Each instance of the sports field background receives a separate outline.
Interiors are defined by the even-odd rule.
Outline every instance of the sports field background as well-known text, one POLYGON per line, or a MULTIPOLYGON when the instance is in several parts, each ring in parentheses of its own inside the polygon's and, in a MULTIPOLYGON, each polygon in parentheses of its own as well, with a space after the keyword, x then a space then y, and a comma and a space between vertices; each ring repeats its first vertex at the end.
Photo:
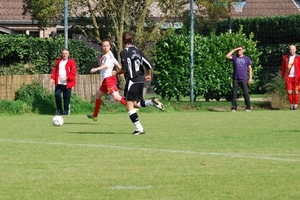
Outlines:
POLYGON ((98 122, 89 121, 85 115, 76 115, 64 116, 65 124, 60 127, 54 127, 51 123, 53 115, 1 115, 0 142, 1 146, 0 175, 0 199, 159 199, 300 199, 300 167, 300 134, 299 111, 283 111, 261 110, 248 113, 241 111, 235 113, 227 112, 190 111, 183 112, 155 111, 151 113, 139 113, 139 117, 145 128, 147 134, 139 136, 132 135, 134 128, 130 121, 126 112, 115 114, 104 114, 99 116, 98 122))

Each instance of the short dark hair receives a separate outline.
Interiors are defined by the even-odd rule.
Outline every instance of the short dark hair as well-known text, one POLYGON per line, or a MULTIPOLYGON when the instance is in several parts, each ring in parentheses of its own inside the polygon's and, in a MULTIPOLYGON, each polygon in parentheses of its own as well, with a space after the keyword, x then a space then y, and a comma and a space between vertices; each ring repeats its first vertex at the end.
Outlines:
POLYGON ((110 40, 108 38, 104 38, 103 40, 102 38, 101 44, 101 46, 103 42, 109 42, 110 44, 110 40))
POLYGON ((132 34, 128 32, 124 32, 122 38, 124 44, 133 44, 133 39, 132 34))

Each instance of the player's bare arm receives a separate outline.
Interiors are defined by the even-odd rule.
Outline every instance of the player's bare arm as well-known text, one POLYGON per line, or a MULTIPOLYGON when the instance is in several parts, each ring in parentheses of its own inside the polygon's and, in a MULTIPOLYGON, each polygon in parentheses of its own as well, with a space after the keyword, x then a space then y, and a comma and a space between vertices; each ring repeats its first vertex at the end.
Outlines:
POLYGON ((242 50, 242 47, 238 47, 234 49, 229 52, 226 56, 226 58, 231 60, 232 59, 232 55, 235 51, 242 50))
POLYGON ((103 66, 100 66, 96 68, 92 68, 90 72, 93 73, 94 73, 101 70, 105 69, 108 67, 105 65, 101 65, 103 66))
POLYGON ((248 67, 249 75, 248 84, 249 86, 252 82, 252 67, 250 64, 248 67))
POLYGON ((151 69, 147 69, 146 71, 146 75, 145 75, 144 79, 146 82, 150 82, 151 80, 151 69))
POLYGON ((116 76, 120 75, 125 73, 126 71, 122 69, 120 69, 116 72, 116 76))

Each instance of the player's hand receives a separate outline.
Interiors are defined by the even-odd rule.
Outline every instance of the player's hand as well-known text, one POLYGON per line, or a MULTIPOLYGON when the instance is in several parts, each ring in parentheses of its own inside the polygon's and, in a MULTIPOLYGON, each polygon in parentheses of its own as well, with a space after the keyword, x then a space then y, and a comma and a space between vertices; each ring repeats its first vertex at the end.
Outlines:
POLYGON ((52 79, 50 79, 49 84, 52 85, 54 84, 54 80, 52 79))
POLYGON ((144 78, 144 79, 146 82, 150 82, 151 80, 151 76, 150 75, 146 75, 144 78))
POLYGON ((248 81, 248 85, 250 85, 252 83, 252 79, 249 79, 248 81))
POLYGON ((67 80, 67 77, 61 77, 60 80, 62 82, 67 80))
POLYGON ((97 68, 92 68, 90 71, 91 73, 95 73, 97 70, 97 68))

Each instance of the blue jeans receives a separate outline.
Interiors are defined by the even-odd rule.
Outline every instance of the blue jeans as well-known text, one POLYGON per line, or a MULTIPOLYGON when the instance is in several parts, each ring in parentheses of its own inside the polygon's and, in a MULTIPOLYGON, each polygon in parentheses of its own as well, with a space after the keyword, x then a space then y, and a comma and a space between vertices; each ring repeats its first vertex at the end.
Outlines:
POLYGON ((68 89, 66 86, 67 85, 56 85, 55 88, 55 100, 57 109, 57 113, 58 112, 65 115, 69 115, 70 109, 70 104, 71 92, 71 88, 68 89), (61 93, 63 93, 64 109, 62 109, 62 100, 61 93))
POLYGON ((230 109, 237 109, 237 93, 240 86, 243 92, 243 96, 245 101, 246 109, 251 109, 250 98, 248 92, 248 80, 240 80, 237 79, 233 80, 232 99, 232 108, 230 109))

